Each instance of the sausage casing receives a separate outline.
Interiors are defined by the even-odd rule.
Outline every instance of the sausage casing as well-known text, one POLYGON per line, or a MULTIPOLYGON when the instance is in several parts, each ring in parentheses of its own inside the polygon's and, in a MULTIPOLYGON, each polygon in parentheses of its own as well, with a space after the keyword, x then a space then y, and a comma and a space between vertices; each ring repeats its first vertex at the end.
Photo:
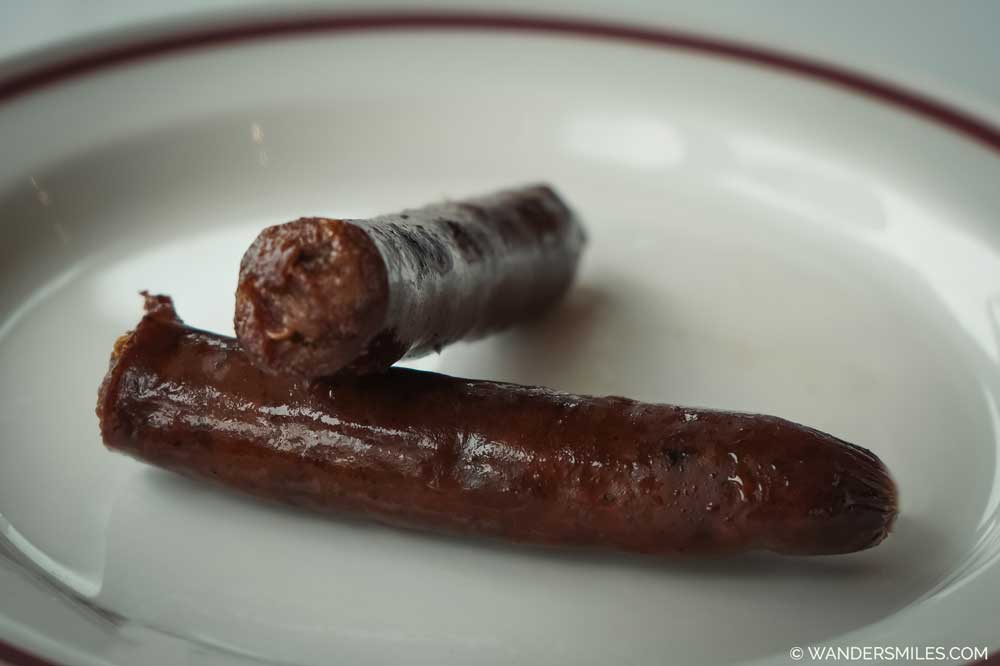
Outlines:
POLYGON ((758 549, 794 554, 844 553, 871 547, 886 537, 896 512, 895 487, 880 459, 868 451, 812 429, 779 418, 643 403, 617 397, 588 397, 511 384, 469 380, 398 368, 364 377, 306 381, 265 373, 230 339, 183 326, 167 297, 147 297, 147 313, 135 330, 119 340, 100 392, 97 410, 105 445, 155 465, 262 497, 326 512, 346 512, 397 525, 462 534, 483 534, 521 542, 599 547, 646 553, 726 553, 758 549))

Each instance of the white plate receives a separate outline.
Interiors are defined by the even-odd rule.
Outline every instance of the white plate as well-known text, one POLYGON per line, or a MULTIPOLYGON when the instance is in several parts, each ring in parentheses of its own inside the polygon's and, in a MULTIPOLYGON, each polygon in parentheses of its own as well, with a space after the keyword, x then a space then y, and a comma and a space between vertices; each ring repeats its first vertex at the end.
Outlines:
POLYGON ((680 664, 785 663, 793 645, 995 647, 1000 587, 997 456, 1000 305, 1000 139, 934 109, 912 109, 758 63, 611 36, 479 28, 350 30, 342 28, 163 52, 85 72, 58 71, 0 106, 5 159, 0 163, 0 442, 0 520, 7 559, 0 558, 0 639, 56 662, 77 664, 396 663, 680 664), (321 519, 205 488, 103 450, 92 408, 114 338, 138 321, 140 288, 172 294, 190 324, 230 332, 237 261, 260 227, 302 215, 361 216, 538 179, 552 180, 584 216, 592 239, 579 283, 561 311, 540 323, 472 345, 458 345, 416 365, 459 375, 543 384, 569 390, 773 413, 821 428, 870 448, 885 460, 899 483, 902 507, 896 532, 875 550, 843 557, 795 559, 762 555, 707 561, 668 561, 518 548, 490 542, 439 538, 361 523, 321 519))

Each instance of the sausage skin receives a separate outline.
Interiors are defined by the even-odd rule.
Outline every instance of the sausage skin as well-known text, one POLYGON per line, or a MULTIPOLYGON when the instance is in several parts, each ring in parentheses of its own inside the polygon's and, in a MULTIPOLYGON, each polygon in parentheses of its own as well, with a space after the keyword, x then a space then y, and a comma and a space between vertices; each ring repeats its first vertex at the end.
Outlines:
POLYGON ((236 297, 235 326, 240 343, 258 365, 275 373, 314 377, 331 375, 341 370, 357 375, 384 370, 401 358, 421 356, 461 339, 474 339, 543 313, 562 297, 572 282, 585 239, 576 217, 550 186, 536 185, 455 202, 448 202, 365 220, 306 218, 264 229, 242 258, 236 297))
POLYGON ((97 412, 105 446, 158 466, 264 498, 330 513, 346 512, 395 525, 450 533, 487 535, 519 542, 595 547, 654 554, 729 553, 759 549, 799 555, 845 553, 875 546, 886 537, 896 514, 896 489, 883 463, 871 452, 810 428, 773 417, 643 403, 618 397, 589 397, 512 384, 470 380, 395 367, 382 374, 313 381, 271 375, 257 368, 234 340, 185 326, 176 316, 170 298, 147 296, 147 312, 135 330, 119 339, 100 390, 97 412))

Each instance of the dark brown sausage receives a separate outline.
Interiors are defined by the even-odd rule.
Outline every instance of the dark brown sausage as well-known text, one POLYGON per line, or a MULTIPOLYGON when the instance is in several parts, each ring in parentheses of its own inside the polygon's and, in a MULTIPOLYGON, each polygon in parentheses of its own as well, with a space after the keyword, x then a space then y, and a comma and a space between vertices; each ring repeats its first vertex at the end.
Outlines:
POLYGON ((473 339, 541 314, 565 293, 573 279, 584 242, 582 227, 557 194, 547 186, 532 186, 461 201, 444 203, 365 220, 306 218, 265 229, 243 256, 236 298, 235 326, 240 343, 257 364, 276 373, 314 377, 331 375, 343 369, 358 374, 383 370, 402 357, 416 357, 461 339, 473 339))
POLYGON ((593 546, 648 553, 720 553, 762 549, 794 554, 844 553, 874 546, 886 536, 896 513, 895 487, 883 465, 873 453, 812 429, 777 418, 643 403, 617 397, 585 397, 525 386, 455 378, 399 368, 364 377, 304 382, 259 371, 233 340, 183 326, 166 297, 148 297, 148 312, 135 331, 118 341, 97 407, 105 445, 153 464, 263 497, 327 512, 350 512, 392 524, 454 533, 491 535, 521 542, 593 546))

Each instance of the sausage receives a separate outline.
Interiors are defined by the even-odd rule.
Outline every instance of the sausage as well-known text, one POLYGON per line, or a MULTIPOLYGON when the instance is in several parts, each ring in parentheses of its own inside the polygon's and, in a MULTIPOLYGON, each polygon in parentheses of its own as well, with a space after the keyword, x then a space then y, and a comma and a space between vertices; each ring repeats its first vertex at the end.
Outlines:
POLYGON ((255 366, 234 340, 187 327, 176 316, 170 298, 147 296, 147 312, 135 330, 118 340, 96 409, 105 446, 151 464, 257 496, 328 513, 355 514, 393 525, 457 534, 479 534, 528 543, 606 548, 652 554, 727 553, 761 549, 793 555, 846 553, 874 546, 887 536, 896 514, 896 489, 883 463, 873 453, 818 431, 779 418, 638 402, 620 397, 589 397, 512 384, 470 380, 396 367, 380 374, 309 381, 266 373, 255 366))
POLYGON ((341 370, 355 374, 382 371, 401 358, 425 355, 455 341, 474 339, 539 315, 561 298, 572 282, 586 238, 574 214, 549 186, 537 185, 455 202, 448 202, 365 220, 306 218, 264 229, 242 258, 236 298, 235 326, 240 343, 258 365, 275 373, 314 377, 331 375, 341 370))

